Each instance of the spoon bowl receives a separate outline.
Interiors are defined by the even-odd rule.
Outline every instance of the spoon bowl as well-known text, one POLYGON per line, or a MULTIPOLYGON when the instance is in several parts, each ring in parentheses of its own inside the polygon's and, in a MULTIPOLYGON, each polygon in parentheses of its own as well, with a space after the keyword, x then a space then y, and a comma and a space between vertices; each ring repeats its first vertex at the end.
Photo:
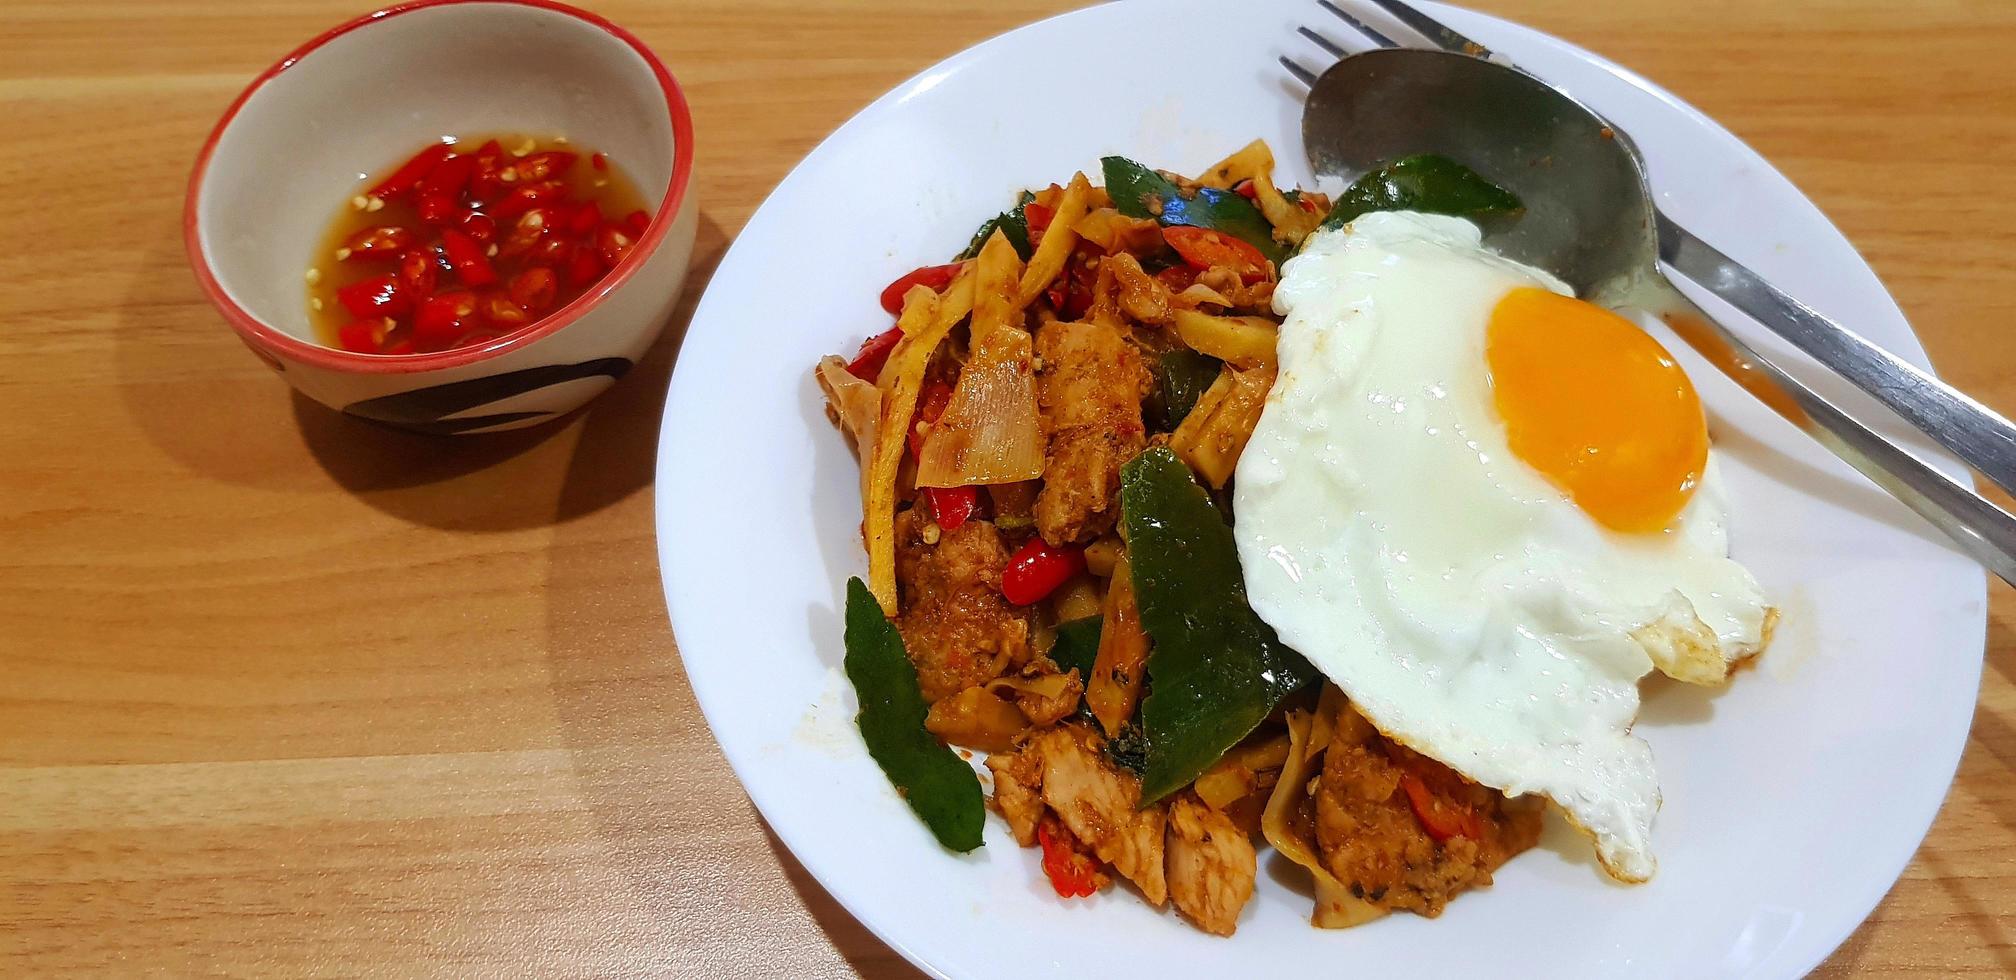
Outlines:
POLYGON ((1483 223, 1487 244, 1502 255, 1555 273, 1583 295, 1609 295, 1657 267, 1655 213, 1643 167, 1629 139, 1592 110, 1526 72, 1463 54, 1424 49, 1382 48, 1353 54, 1322 75, 1311 89, 1303 116, 1303 141, 1316 175, 1349 181, 1403 156, 1430 151, 1451 157, 1517 195, 1526 206, 1522 214, 1483 223))

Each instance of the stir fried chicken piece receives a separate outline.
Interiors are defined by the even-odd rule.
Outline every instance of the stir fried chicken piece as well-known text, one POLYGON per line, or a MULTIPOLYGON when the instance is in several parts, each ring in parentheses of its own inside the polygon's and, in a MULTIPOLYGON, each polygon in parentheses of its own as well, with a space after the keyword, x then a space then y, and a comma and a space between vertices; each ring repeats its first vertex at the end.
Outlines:
POLYGON ((1139 780, 1105 759, 1099 735, 1081 726, 1069 724, 1043 731, 1016 753, 989 757, 988 764, 995 776, 995 804, 1007 820, 1019 843, 1033 842, 1042 811, 1032 803, 1037 794, 1078 840, 1091 847, 1096 856, 1134 883, 1151 904, 1162 906, 1168 896, 1164 865, 1165 809, 1160 804, 1140 809, 1139 780))
POLYGON ((1089 540, 1112 529, 1118 517, 1119 468, 1145 447, 1141 404, 1151 379, 1139 354, 1116 327, 1099 323, 1054 321, 1040 327, 1035 341, 1042 368, 1038 378, 1039 406, 1047 441, 1045 480, 1033 510, 1038 529, 1048 543, 1060 546, 1089 540))
POLYGON ((1496 791, 1467 781, 1450 769, 1383 738, 1360 715, 1345 710, 1327 753, 1315 796, 1317 841, 1325 866, 1357 896, 1378 907, 1410 910, 1429 917, 1438 916, 1448 901, 1466 889, 1490 885, 1493 871, 1514 855, 1537 843, 1542 812, 1531 800, 1509 800, 1496 791))
POLYGON ((1041 794, 1043 763, 1040 754, 1025 748, 1019 751, 991 754, 985 762, 993 775, 994 791, 991 802, 1004 818, 1018 844, 1025 847, 1035 846, 1037 827, 1044 813, 1044 804, 1041 794))
POLYGON ((1167 821, 1167 881, 1169 893, 1178 911, 1200 928, 1217 935, 1228 936, 1235 931, 1239 914, 1254 892, 1257 861, 1253 840, 1227 815, 1206 805, 1188 790, 1169 803, 1167 821))
POLYGON ((931 702, 996 678, 1028 658, 1028 624, 1022 613, 1000 596, 1000 578, 1009 554, 992 522, 970 519, 952 531, 938 531, 912 508, 896 515, 897 575, 901 598, 898 625, 925 699, 931 702), (935 542, 926 539, 927 527, 934 529, 935 542))
POLYGON ((1154 324, 1166 324, 1173 317, 1173 303, 1171 293, 1167 286, 1145 271, 1131 254, 1119 253, 1108 257, 1102 264, 1111 268, 1117 289, 1117 300, 1121 309, 1136 320, 1154 324))

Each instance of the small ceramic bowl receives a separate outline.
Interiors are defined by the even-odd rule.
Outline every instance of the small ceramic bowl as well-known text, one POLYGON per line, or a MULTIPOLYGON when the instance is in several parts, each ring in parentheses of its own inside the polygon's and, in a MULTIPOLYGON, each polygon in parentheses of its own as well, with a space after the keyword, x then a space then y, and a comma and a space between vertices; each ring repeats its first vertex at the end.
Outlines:
POLYGON ((663 328, 682 287, 693 244, 698 210, 691 191, 693 126, 682 91, 656 55, 630 33, 590 13, 547 0, 422 0, 371 13, 322 34, 262 73, 234 102, 209 137, 192 172, 184 216, 185 244, 201 287, 244 342, 306 396, 338 410, 417 430, 447 434, 494 431, 531 425, 573 409, 608 387, 640 357, 663 328), (485 131, 556 135, 606 154, 633 177, 655 217, 631 251, 596 287, 543 319, 485 344, 442 352, 391 356, 348 353, 317 343, 310 323, 304 275, 336 209, 358 192, 361 175, 383 173, 432 139, 485 131))

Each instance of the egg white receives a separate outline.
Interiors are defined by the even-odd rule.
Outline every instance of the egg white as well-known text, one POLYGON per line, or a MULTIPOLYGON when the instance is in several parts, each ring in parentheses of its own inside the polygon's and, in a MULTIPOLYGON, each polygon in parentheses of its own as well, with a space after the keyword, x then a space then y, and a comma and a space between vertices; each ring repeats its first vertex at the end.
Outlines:
POLYGON ((1484 353, 1490 311, 1507 291, 1524 285, 1571 293, 1553 276, 1485 251, 1477 227, 1453 217, 1395 212, 1363 215, 1346 228, 1316 234, 1287 265, 1278 290, 1280 375, 1236 472, 1235 530, 1251 605, 1285 640, 1340 686, 1361 712, 1388 736, 1508 794, 1544 793, 1593 840, 1604 868, 1621 880, 1646 881, 1656 869, 1650 830, 1661 799, 1650 747, 1630 731, 1639 706, 1638 680, 1655 668, 1692 683, 1721 683, 1736 662, 1763 648, 1773 613, 1752 576, 1727 556, 1726 502, 1713 451, 1701 484, 1671 529, 1653 534, 1616 533, 1596 523, 1536 470, 1512 454, 1493 402, 1484 353))

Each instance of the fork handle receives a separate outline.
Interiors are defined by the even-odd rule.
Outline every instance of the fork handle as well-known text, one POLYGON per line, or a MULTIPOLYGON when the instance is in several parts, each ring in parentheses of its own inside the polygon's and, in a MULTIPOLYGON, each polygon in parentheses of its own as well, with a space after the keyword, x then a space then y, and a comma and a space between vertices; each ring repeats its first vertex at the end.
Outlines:
POLYGON ((1660 255, 1669 265, 1768 328, 1866 392, 2004 490, 2016 494, 2016 425, 1958 390, 1810 308, 1691 233, 1660 212, 1657 216, 1660 255))
POLYGON ((1699 308, 1662 276, 1636 284, 1637 293, 1628 302, 1665 318, 1678 336, 1750 393, 1949 537, 1965 553, 2009 584, 2016 585, 2016 518, 1965 486, 1929 466, 1865 426, 1795 378, 1699 308))

